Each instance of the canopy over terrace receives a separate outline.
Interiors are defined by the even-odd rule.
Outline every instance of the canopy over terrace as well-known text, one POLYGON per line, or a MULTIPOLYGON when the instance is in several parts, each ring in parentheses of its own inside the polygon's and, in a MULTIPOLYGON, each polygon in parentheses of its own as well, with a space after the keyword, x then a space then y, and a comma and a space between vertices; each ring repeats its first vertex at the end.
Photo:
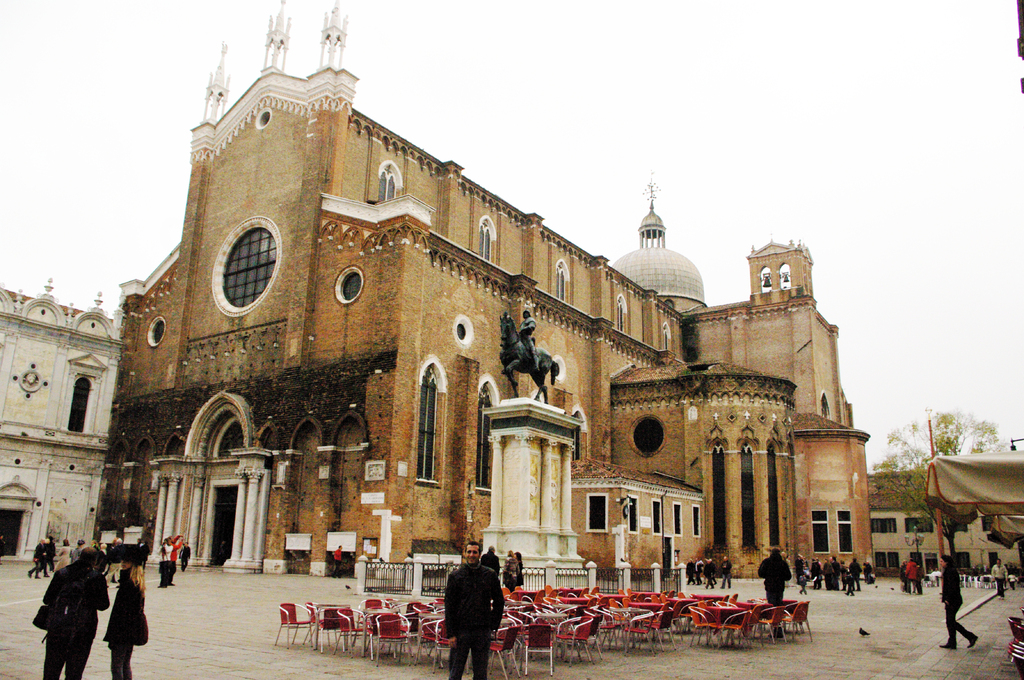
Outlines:
POLYGON ((929 506, 941 511, 945 517, 967 524, 975 520, 978 515, 1024 515, 1024 452, 1007 452, 935 457, 929 464, 927 481, 926 500, 929 506))
POLYGON ((999 543, 1008 548, 1012 548, 1015 543, 1024 537, 1024 516, 1020 515, 1005 515, 995 517, 992 524, 991 531, 988 535, 989 540, 999 543))

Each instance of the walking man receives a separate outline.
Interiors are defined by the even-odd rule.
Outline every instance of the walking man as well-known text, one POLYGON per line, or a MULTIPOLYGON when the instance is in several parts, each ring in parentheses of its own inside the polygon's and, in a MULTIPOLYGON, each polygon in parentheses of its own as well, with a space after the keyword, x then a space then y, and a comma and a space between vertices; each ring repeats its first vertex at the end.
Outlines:
POLYGON ((732 564, 727 555, 723 561, 721 566, 722 584, 722 589, 727 589, 731 588, 732 582, 732 564))
POLYGON ((36 579, 40 578, 39 573, 42 570, 44 577, 48 577, 46 554, 46 539, 41 539, 34 551, 33 560, 34 564, 33 568, 28 571, 28 577, 32 578, 34 574, 36 579))
POLYGON ((946 649, 957 649, 956 635, 958 632, 968 640, 968 647, 972 647, 976 644, 978 636, 965 629, 956 619, 956 615, 963 602, 960 590, 960 575, 950 556, 944 554, 941 559, 943 564, 942 579, 942 592, 941 597, 945 607, 946 623, 948 638, 947 643, 939 647, 946 649))
POLYGON ((179 554, 179 558, 181 563, 181 570, 184 572, 187 568, 191 555, 191 549, 187 542, 185 542, 182 547, 179 554))
POLYGON ((995 564, 991 567, 991 576, 996 581, 997 587, 997 595, 1001 598, 1005 599, 1005 588, 1007 576, 1007 572, 1006 567, 1001 564, 1001 559, 997 559, 995 564))
POLYGON ((497 574, 492 570, 481 565, 481 544, 474 540, 467 542, 464 555, 466 562, 449 576, 445 592, 445 620, 446 632, 451 643, 449 680, 458 680, 462 677, 468 656, 472 651, 474 680, 486 680, 491 632, 499 628, 504 608, 504 600, 497 574))
MULTIPOLYGON (((862 568, 855 556, 849 567, 849 573, 853 584, 858 592, 861 590, 860 583, 862 568)), ((853 590, 851 586, 851 594, 853 590)))

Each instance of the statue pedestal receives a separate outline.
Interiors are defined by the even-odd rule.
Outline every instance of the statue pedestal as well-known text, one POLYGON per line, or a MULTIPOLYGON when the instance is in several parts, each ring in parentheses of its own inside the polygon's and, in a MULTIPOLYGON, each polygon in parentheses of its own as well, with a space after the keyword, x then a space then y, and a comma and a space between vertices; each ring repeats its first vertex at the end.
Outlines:
POLYGON ((501 555, 510 550, 522 552, 524 566, 543 566, 551 560, 559 567, 582 567, 582 559, 577 552, 577 536, 572 529, 572 497, 570 469, 579 421, 569 416, 561 409, 526 398, 504 400, 483 412, 490 418, 490 441, 492 450, 491 524, 483 533, 485 546, 493 545, 501 555))

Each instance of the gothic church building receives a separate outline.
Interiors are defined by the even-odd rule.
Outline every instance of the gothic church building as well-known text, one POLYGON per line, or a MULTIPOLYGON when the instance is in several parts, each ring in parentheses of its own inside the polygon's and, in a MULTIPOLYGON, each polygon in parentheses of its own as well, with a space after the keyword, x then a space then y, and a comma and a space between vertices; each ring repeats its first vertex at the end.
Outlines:
MULTIPOLYGON (((124 342, 97 531, 142 531, 149 541, 180 533, 192 544, 194 562, 234 570, 321 574, 338 544, 349 555, 400 561, 408 554, 452 553, 490 524, 490 448, 485 408, 513 395, 499 363, 500 315, 530 309, 539 324, 535 337, 560 366, 549 400, 581 423, 575 446, 573 526, 582 556, 605 567, 622 557, 639 566, 677 561, 698 552, 730 556, 741 572, 754 567, 771 546, 809 554, 871 553, 863 432, 857 430, 839 379, 838 330, 815 310, 809 250, 801 244, 770 244, 750 254, 751 298, 740 303, 708 307, 697 266, 666 247, 667 228, 652 206, 639 228, 640 248, 614 262, 595 256, 466 176, 458 163, 441 160, 353 107, 357 79, 341 66, 346 27, 336 6, 321 31, 321 67, 307 79, 288 75, 278 65, 290 37, 283 13, 270 27, 266 69, 230 107, 223 62, 208 85, 205 120, 193 130, 191 176, 180 245, 146 278, 123 284, 124 342)), ((528 395, 533 384, 524 376, 518 390, 528 395)))

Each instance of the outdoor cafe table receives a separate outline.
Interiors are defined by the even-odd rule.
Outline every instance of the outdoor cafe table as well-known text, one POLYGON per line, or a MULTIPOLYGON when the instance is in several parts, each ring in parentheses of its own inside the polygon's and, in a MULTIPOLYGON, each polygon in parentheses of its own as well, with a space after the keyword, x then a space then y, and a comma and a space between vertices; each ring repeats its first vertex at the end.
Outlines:
POLYGON ((636 608, 651 612, 661 611, 666 605, 660 602, 631 602, 631 608, 636 608))
POLYGON ((582 595, 583 589, 579 588, 561 588, 557 589, 558 596, 573 597, 578 597, 582 595))
POLYGON ((568 596, 564 597, 560 597, 558 598, 561 603, 568 605, 585 606, 590 602, 590 598, 580 597, 571 597, 568 596))
POLYGON ((511 599, 521 600, 523 596, 529 597, 531 601, 535 600, 539 594, 545 591, 531 590, 517 590, 510 594, 511 599))
POLYGON ((742 613, 747 610, 740 607, 734 606, 723 606, 711 605, 705 608, 714 615, 716 624, 720 625, 731 616, 737 614, 742 613))
POLYGON ((699 600, 714 601, 727 600, 730 596, 727 594, 699 594, 695 593, 690 595, 690 597, 699 600))
POLYGON ((564 612, 536 612, 532 615, 536 618, 548 623, 553 623, 561 620, 567 618, 567 614, 564 612))

